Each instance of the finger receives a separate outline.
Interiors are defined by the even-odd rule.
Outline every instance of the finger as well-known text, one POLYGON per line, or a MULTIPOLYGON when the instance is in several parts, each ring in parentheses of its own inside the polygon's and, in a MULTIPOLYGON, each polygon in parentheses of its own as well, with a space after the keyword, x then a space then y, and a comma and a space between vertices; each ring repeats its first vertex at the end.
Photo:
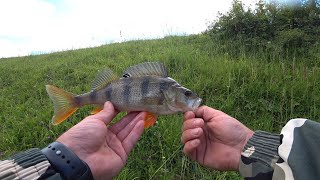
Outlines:
POLYGON ((125 150, 123 148, 119 148, 122 147, 122 144, 118 139, 115 134, 111 133, 110 133, 105 137, 106 139, 105 143, 106 142, 107 143, 105 147, 108 152, 109 150, 109 148, 113 150, 116 154, 120 156, 123 162, 126 162, 127 158, 125 150))
POLYGON ((129 113, 125 116, 118 122, 111 126, 109 129, 110 130, 115 134, 117 134, 129 124, 139 113, 140 112, 133 112, 129 113))
POLYGON ((182 129, 182 131, 184 131, 189 129, 193 129, 199 127, 203 127, 204 123, 203 119, 199 118, 191 118, 193 119, 189 119, 185 121, 184 121, 182 129))
POLYGON ((183 150, 184 154, 187 156, 192 160, 196 160, 196 154, 197 154, 196 152, 197 148, 200 144, 200 140, 199 139, 195 139, 190 141, 189 141, 185 143, 183 150))
POLYGON ((223 112, 212 108, 207 106, 201 106, 201 107, 197 109, 195 113, 195 117, 202 118, 205 120, 203 121, 208 121, 218 115, 224 114, 223 112))
POLYGON ((195 116, 194 112, 190 111, 186 111, 188 112, 184 113, 184 120, 186 120, 190 119, 195 118, 195 116))
POLYGON ((128 155, 135 145, 141 136, 144 130, 144 122, 143 120, 139 120, 135 125, 134 127, 127 137, 123 140, 122 144, 127 154, 128 155))
POLYGON ((145 112, 140 112, 139 114, 132 119, 131 119, 130 123, 129 123, 118 132, 117 135, 118 139, 122 142, 131 132, 138 122, 141 121, 143 122, 145 116, 145 112))
POLYGON ((94 115, 89 116, 86 118, 94 119, 98 119, 104 122, 106 125, 109 124, 110 120, 111 122, 112 120, 118 113, 119 112, 115 110, 114 107, 111 102, 107 101, 104 105, 104 106, 103 110, 102 110, 96 114, 94 115))
POLYGON ((210 141, 209 137, 205 135, 205 132, 208 132, 207 127, 203 127, 203 131, 204 131, 203 135, 199 137, 200 144, 201 145, 197 147, 196 159, 198 160, 202 160, 199 162, 205 163, 203 162, 205 157, 206 151, 208 144, 211 144, 210 141))
POLYGON ((181 137, 181 141, 182 143, 186 143, 188 141, 198 138, 203 135, 203 129, 201 128, 197 128, 193 129, 189 129, 183 132, 181 137))

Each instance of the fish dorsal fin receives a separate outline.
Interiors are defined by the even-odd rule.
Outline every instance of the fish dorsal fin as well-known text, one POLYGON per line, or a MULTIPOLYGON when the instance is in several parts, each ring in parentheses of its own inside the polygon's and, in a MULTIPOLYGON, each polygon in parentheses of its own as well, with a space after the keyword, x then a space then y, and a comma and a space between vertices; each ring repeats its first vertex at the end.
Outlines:
POLYGON ((106 69, 104 70, 103 70, 99 73, 98 74, 92 84, 91 89, 92 90, 98 90, 102 89, 108 85, 113 81, 119 78, 115 75, 114 74, 110 69, 106 69))
POLYGON ((138 64, 130 67, 124 72, 123 76, 124 78, 133 77, 150 76, 154 75, 152 76, 168 77, 168 72, 166 68, 162 63, 158 62, 146 62, 144 63, 138 64))

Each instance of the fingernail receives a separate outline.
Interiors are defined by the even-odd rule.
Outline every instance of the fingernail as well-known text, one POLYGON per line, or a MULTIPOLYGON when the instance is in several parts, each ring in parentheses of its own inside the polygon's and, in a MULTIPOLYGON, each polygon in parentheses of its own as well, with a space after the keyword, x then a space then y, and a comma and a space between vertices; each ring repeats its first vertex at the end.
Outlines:
POLYGON ((193 146, 198 146, 200 142, 198 139, 193 140, 191 143, 193 146))
POLYGON ((105 107, 109 107, 111 105, 110 101, 106 101, 108 102, 105 102, 105 107))
POLYGON ((199 126, 201 122, 201 120, 197 119, 196 118, 193 122, 194 126, 195 127, 199 126))
POLYGON ((198 128, 194 129, 193 129, 191 133, 195 136, 196 136, 200 133, 200 129, 198 128))
POLYGON ((140 128, 143 128, 144 130, 144 124, 145 122, 143 120, 140 120, 137 122, 141 124, 139 124, 140 128))
POLYGON ((144 112, 140 112, 138 115, 138 119, 140 120, 144 120, 146 116, 146 113, 144 112))

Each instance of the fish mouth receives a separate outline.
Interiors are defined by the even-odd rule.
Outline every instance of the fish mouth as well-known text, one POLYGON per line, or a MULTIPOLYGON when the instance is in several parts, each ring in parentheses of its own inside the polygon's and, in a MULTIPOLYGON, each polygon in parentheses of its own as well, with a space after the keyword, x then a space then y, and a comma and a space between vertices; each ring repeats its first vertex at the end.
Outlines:
POLYGON ((196 110, 200 105, 202 101, 202 99, 201 98, 197 98, 197 99, 193 101, 193 103, 191 107, 192 111, 196 110))

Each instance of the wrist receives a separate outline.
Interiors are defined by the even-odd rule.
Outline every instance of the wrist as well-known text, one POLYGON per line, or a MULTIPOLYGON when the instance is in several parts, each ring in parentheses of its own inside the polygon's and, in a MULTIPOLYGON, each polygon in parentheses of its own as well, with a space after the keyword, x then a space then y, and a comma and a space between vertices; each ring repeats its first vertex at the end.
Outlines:
POLYGON ((68 149, 68 147, 63 144, 59 142, 53 142, 45 148, 41 150, 42 152, 47 158, 53 168, 58 172, 66 179, 93 179, 93 177, 90 169, 88 165, 77 156, 72 150, 68 149))
POLYGON ((239 153, 237 154, 236 161, 234 168, 234 170, 239 172, 239 169, 241 157, 242 152, 245 147, 245 146, 249 140, 254 134, 254 131, 253 131, 249 129, 247 129, 246 135, 242 142, 239 144, 241 144, 239 149, 239 153))

